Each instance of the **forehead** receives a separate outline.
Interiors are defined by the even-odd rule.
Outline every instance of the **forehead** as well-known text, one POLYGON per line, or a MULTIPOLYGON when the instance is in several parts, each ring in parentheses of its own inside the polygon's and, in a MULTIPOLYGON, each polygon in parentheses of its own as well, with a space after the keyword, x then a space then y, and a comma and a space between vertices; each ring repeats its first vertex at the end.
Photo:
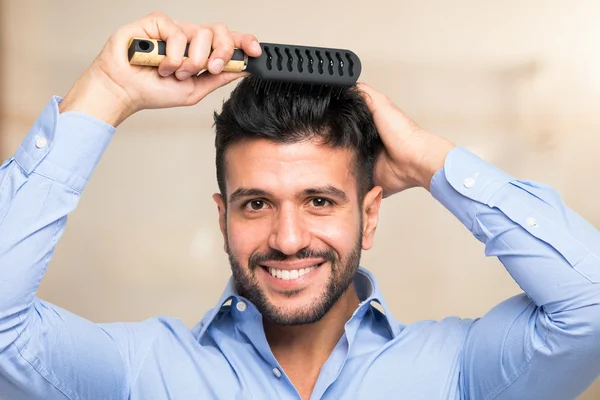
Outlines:
POLYGON ((306 141, 295 143, 278 143, 263 139, 255 139, 238 142, 227 149, 225 155, 226 188, 227 193, 231 193, 241 187, 248 188, 259 188, 274 193, 283 195, 287 192, 293 192, 311 187, 332 185, 349 192, 356 189, 356 180, 354 172, 354 155, 350 149, 336 148, 321 144, 315 141, 306 141))

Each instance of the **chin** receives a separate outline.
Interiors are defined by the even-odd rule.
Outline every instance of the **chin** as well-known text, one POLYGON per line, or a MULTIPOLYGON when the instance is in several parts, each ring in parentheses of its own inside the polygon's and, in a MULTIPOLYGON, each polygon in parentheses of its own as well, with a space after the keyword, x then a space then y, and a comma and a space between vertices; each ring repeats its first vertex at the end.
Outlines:
POLYGON ((279 307, 271 306, 264 310, 260 310, 263 317, 269 321, 278 325, 287 326, 293 326, 311 324, 319 321, 326 315, 328 310, 325 310, 321 307, 315 307, 314 303, 307 306, 309 307, 299 308, 279 307))
POLYGON ((279 325, 284 325, 288 326, 299 325, 314 323, 322 319, 329 311, 338 299, 328 296, 327 285, 322 285, 318 289, 314 290, 305 289, 300 291, 291 291, 270 293, 257 306, 262 315, 268 320, 279 325))

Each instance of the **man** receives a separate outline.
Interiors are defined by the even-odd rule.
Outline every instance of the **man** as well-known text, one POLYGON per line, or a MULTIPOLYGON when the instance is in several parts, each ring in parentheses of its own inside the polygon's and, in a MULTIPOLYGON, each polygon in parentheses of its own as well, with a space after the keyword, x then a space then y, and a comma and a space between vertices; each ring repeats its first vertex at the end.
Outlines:
POLYGON ((0 169, 0 397, 11 399, 236 399, 249 398, 356 399, 569 399, 581 393, 600 374, 600 236, 598 231, 565 206, 555 192, 543 185, 514 179, 449 141, 420 129, 382 94, 364 84, 344 91, 339 98, 269 96, 251 91, 249 79, 241 82, 216 118, 217 177, 221 193, 214 196, 233 277, 216 307, 191 331, 175 318, 159 317, 138 323, 93 324, 34 296, 64 226, 116 126, 138 110, 194 105, 211 92, 241 76, 220 71, 237 46, 252 56, 261 54, 254 36, 232 33, 223 25, 196 25, 177 22, 157 12, 118 30, 62 101, 53 98, 15 154, 0 169), (372 247, 381 199, 412 187, 425 187, 486 245, 486 254, 497 256, 526 293, 504 301, 479 320, 453 318, 403 325, 393 320, 373 275, 359 266, 361 250, 372 247), (158 70, 128 66, 124 49, 132 36, 166 39, 168 55, 158 70), (190 43, 189 59, 181 61, 186 42, 190 43), (197 78, 197 70, 209 70, 197 78))

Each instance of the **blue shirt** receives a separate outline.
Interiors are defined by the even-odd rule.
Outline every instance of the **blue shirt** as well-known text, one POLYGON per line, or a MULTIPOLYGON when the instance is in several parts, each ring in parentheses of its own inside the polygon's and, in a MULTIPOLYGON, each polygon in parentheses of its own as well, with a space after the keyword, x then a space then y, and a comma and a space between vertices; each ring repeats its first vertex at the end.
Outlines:
MULTIPOLYGON (((438 321, 423 321, 407 325, 394 320, 373 275, 361 267, 354 281, 361 303, 345 326, 345 332, 320 371, 311 399, 571 399, 583 391, 600 373, 600 233, 563 203, 557 193, 546 185, 514 179, 461 147, 451 150, 442 169, 431 180, 431 194, 452 213, 485 245, 485 255, 498 257, 525 293, 502 302, 478 320, 451 317, 438 321)), ((0 168, 0 399, 299 399, 299 395, 270 350, 257 309, 234 290, 231 280, 214 308, 190 331, 178 318, 158 317, 135 323, 95 324, 36 297, 36 291, 66 223, 68 213, 74 210, 82 192, 115 129, 88 116, 73 112, 58 114, 59 97, 52 99, 18 149, 0 168)))

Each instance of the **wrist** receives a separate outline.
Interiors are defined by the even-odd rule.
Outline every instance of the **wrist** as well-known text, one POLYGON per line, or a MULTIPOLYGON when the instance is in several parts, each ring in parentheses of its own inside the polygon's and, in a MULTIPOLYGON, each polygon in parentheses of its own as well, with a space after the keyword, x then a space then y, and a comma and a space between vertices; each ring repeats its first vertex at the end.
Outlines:
POLYGON ((423 139, 421 156, 416 158, 411 168, 412 172, 411 176, 416 186, 423 187, 429 191, 431 180, 436 172, 443 168, 448 153, 456 146, 447 139, 427 133, 424 133, 423 139))
POLYGON ((83 113, 103 121, 112 126, 116 127, 135 112, 123 89, 119 88, 105 73, 96 68, 92 65, 75 83, 60 103, 59 108, 59 112, 75 111, 83 113))

